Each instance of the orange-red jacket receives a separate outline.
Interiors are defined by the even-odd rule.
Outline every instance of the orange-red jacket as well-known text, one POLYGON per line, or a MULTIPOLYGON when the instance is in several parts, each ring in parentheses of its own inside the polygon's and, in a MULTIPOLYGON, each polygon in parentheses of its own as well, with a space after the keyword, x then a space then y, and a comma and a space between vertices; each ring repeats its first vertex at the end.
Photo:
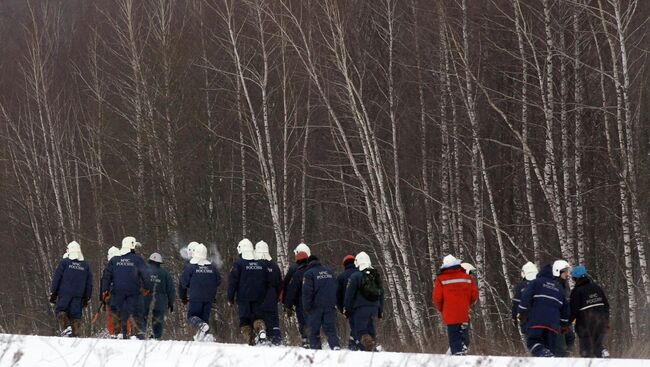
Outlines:
POLYGON ((458 266, 454 266, 446 269, 443 269, 436 279, 433 290, 433 302, 436 309, 442 313, 443 321, 446 325, 453 324, 459 324, 468 322, 469 318, 469 307, 478 300, 478 291, 472 277, 466 273, 462 267, 458 266))

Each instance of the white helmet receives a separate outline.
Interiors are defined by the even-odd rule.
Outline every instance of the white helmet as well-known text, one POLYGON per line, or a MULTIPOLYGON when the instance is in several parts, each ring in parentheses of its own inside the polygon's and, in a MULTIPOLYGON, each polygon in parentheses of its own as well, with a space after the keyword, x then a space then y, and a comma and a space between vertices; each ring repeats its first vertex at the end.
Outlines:
POLYGON ((460 264, 463 269, 465 270, 468 275, 472 273, 471 272, 475 271, 476 269, 472 264, 468 263, 465 262, 460 264))
POLYGON ((243 259, 248 260, 254 260, 255 258, 255 253, 253 245, 251 241, 246 238, 244 238, 238 243, 237 248, 238 253, 242 256, 243 259))
POLYGON ((567 261, 563 260, 556 260, 553 264, 552 270, 554 278, 555 277, 559 277, 561 272, 564 271, 568 271, 570 267, 570 265, 567 261))
POLYGON ((190 261, 191 264, 206 265, 210 263, 210 262, 207 258, 207 247, 201 243, 197 243, 194 248, 193 255, 190 261))
POLYGON ((123 238, 122 242, 122 246, 120 251, 123 256, 136 248, 136 240, 133 236, 128 236, 123 238))
POLYGON ((300 252, 304 252, 309 256, 311 256, 311 252, 309 246, 308 246, 304 243, 300 243, 294 250, 294 255, 295 255, 300 252))
POLYGON ((368 254, 362 251, 355 256, 355 260, 354 263, 357 268, 361 271, 362 271, 368 268, 371 268, 371 262, 370 258, 368 254))
POLYGON ((120 254, 120 249, 114 246, 113 246, 109 248, 107 252, 107 261, 109 261, 115 256, 119 256, 120 254))
POLYGON ((149 260, 158 263, 163 263, 163 261, 162 257, 159 253, 155 252, 150 255, 149 260))
POLYGON ((443 258, 443 262, 442 267, 443 269, 448 268, 454 266, 460 265, 462 261, 456 258, 452 255, 448 255, 443 258))
POLYGON ((521 277, 527 279, 525 280, 531 281, 535 279, 538 273, 538 269, 536 265, 531 262, 528 262, 522 266, 521 273, 521 277))
POLYGON ((187 249, 188 254, 192 259, 193 253, 197 245, 200 243, 193 241, 188 244, 187 249))
POLYGON ((255 246, 255 259, 258 260, 272 260, 272 258, 270 255, 269 251, 269 247, 267 243, 263 241, 259 241, 255 246))
POLYGON ((71 260, 76 260, 83 261, 84 259, 83 255, 81 251, 80 244, 75 241, 71 241, 67 246, 67 250, 65 256, 64 254, 64 258, 68 258, 71 260))

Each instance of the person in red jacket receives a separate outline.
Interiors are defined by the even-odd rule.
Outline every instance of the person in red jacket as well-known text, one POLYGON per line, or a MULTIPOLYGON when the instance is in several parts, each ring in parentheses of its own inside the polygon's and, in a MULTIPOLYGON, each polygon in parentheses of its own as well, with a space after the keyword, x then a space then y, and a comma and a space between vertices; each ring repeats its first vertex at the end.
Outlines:
POLYGON ((436 279, 433 290, 433 303, 437 310, 442 313, 443 322, 447 325, 448 331, 449 345, 452 355, 465 355, 467 352, 467 346, 463 344, 464 337, 463 333, 467 332, 467 328, 462 326, 469 322, 469 307, 476 302, 478 298, 478 291, 473 279, 461 266, 461 261, 451 255, 447 255, 443 260, 443 264, 441 270, 436 279))

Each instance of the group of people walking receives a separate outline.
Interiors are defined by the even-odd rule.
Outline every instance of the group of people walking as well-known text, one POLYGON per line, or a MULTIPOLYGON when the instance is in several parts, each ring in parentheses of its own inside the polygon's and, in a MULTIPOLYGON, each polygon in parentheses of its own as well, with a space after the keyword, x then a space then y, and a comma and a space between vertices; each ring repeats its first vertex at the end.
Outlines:
MULTIPOLYGON (((345 256, 342 261, 343 269, 338 275, 322 264, 306 244, 301 243, 294 250, 294 259, 283 278, 280 267, 272 260, 267 242, 261 241, 254 245, 249 239, 242 239, 237 246, 238 257, 230 270, 227 281, 227 305, 238 309, 241 336, 248 345, 282 345, 278 302, 288 317, 296 316, 303 348, 321 349, 321 329, 325 335, 330 349, 341 349, 336 327, 337 311, 347 319, 350 331, 347 344, 350 350, 378 351, 375 321, 383 318, 384 294, 380 273, 373 267, 369 255, 364 252, 345 256)), ((558 260, 552 265, 545 265, 539 273, 536 266, 529 262, 522 267, 522 281, 514 289, 512 319, 527 339, 528 348, 533 356, 563 356, 560 340, 570 347, 573 323, 580 339, 580 354, 585 357, 608 357, 607 350, 602 346, 603 337, 608 326, 609 306, 602 289, 591 280, 583 266, 577 266, 571 272, 575 285, 568 301, 566 295, 570 266, 566 261, 558 260)), ((163 259, 159 253, 152 253, 146 262, 136 251, 139 244, 133 236, 123 238, 121 249, 110 247, 100 283, 100 304, 106 311, 108 332, 115 337, 145 339, 162 337, 163 325, 167 312, 173 312, 177 292, 171 275, 162 267, 163 259)), ((449 255, 444 258, 432 291, 433 304, 440 313, 448 331, 450 355, 464 355, 469 349, 470 308, 479 299, 473 266, 449 255)), ((187 323, 196 329, 194 339, 198 341, 214 341, 209 320, 222 279, 218 268, 209 260, 207 246, 192 241, 187 247, 188 260, 178 281, 178 296, 187 309, 187 323)), ((93 277, 89 265, 84 260, 79 243, 72 241, 53 275, 50 300, 54 304, 62 336, 81 336, 81 312, 89 303, 93 287, 93 277)))

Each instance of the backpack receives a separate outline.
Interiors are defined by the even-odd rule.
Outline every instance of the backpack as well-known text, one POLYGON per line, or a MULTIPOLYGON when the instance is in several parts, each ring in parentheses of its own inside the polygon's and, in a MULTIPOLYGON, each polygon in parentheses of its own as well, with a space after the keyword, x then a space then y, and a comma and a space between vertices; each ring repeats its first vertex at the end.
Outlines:
POLYGON ((379 272, 375 269, 369 268, 362 271, 362 275, 360 283, 359 290, 362 296, 367 300, 373 302, 378 301, 381 295, 381 281, 379 272))

